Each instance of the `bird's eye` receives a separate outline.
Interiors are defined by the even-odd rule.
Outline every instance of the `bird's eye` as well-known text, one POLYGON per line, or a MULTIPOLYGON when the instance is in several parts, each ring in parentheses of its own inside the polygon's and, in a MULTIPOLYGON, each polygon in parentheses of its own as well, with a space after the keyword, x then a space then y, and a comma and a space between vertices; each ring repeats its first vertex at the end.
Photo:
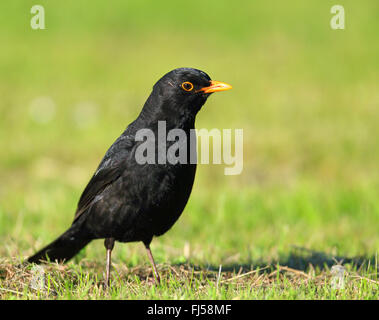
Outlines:
POLYGON ((181 86, 184 89, 182 90, 189 91, 193 90, 194 87, 192 83, 190 82, 183 82, 181 86))

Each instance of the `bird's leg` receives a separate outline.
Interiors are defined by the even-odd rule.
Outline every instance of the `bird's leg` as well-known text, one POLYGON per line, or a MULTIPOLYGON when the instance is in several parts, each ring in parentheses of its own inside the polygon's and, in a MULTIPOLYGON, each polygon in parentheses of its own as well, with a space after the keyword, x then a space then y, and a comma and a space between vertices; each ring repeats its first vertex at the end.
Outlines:
POLYGON ((111 253, 114 247, 115 238, 106 238, 104 242, 104 245, 106 249, 106 280, 105 285, 106 287, 110 287, 110 277, 111 259, 111 253))
POLYGON ((158 284, 160 283, 160 279, 155 263, 149 244, 144 243, 146 244, 145 245, 149 259, 152 265, 154 276, 154 281, 157 285, 158 284))

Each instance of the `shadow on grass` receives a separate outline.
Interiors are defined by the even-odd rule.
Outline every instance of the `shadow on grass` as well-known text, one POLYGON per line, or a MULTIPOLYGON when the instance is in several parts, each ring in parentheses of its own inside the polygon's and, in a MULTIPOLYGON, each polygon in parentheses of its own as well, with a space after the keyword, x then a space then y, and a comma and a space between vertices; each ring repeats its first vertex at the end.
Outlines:
MULTIPOLYGON (((222 272, 226 272, 243 273, 258 269, 262 269, 262 272, 269 272, 277 269, 278 265, 287 267, 296 270, 307 272, 311 269, 314 269, 317 273, 328 272, 335 265, 350 265, 351 268, 358 271, 371 267, 374 272, 379 272, 377 257, 373 256, 358 256, 354 257, 338 256, 300 247, 294 247, 289 254, 273 261, 268 262, 262 259, 254 261, 253 260, 245 262, 228 264, 222 265, 222 272)), ((218 272, 220 267, 219 265, 208 265, 205 267, 189 263, 185 264, 177 264, 172 266, 178 266, 185 265, 195 270, 200 271, 205 269, 209 271, 218 272)))

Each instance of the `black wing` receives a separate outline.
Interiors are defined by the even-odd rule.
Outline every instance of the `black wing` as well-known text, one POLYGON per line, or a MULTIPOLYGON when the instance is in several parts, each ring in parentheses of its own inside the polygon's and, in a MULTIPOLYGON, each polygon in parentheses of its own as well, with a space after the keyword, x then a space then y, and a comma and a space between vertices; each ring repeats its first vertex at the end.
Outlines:
POLYGON ((131 148, 134 144, 134 141, 131 136, 122 134, 109 149, 100 164, 97 170, 89 182, 81 195, 75 215, 74 222, 91 206, 96 197, 102 193, 104 189, 118 179, 126 168, 126 160, 129 154, 131 148))

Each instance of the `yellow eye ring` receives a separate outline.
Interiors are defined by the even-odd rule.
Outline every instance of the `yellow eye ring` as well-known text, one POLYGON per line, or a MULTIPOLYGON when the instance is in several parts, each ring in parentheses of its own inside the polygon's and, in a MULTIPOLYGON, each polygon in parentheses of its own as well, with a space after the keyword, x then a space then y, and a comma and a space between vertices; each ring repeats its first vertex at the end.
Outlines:
POLYGON ((192 91, 194 87, 192 83, 190 82, 183 82, 181 86, 183 90, 188 91, 186 92, 192 91))

